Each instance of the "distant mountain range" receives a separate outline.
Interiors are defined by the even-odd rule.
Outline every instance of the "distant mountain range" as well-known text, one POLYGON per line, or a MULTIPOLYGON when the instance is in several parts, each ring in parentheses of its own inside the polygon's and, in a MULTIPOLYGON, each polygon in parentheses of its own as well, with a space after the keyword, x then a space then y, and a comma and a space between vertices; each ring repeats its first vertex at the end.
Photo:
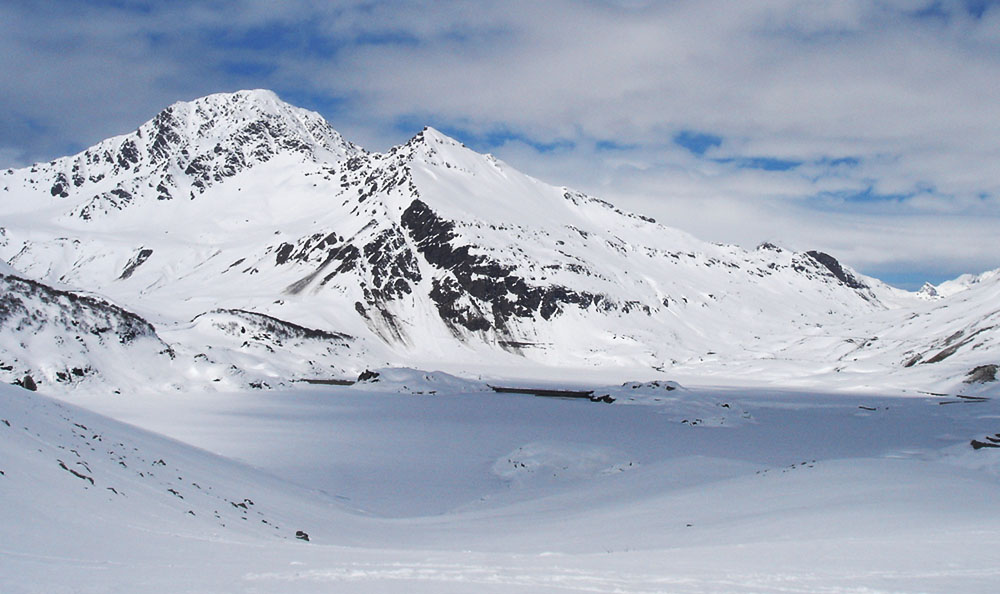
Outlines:
POLYGON ((818 385, 834 389, 899 389, 981 393, 1000 359, 1000 271, 964 277, 910 294, 858 273, 823 252, 794 253, 766 243, 753 250, 708 243, 608 202, 526 176, 491 155, 478 154, 430 127, 386 153, 372 153, 347 141, 318 114, 286 104, 267 90, 214 95, 172 105, 132 133, 108 139, 76 155, 0 174, 0 273, 0 377, 54 389, 177 390, 272 388, 295 380, 352 378, 367 367, 412 366, 468 373, 572 377, 584 371, 630 378, 649 377, 818 385))

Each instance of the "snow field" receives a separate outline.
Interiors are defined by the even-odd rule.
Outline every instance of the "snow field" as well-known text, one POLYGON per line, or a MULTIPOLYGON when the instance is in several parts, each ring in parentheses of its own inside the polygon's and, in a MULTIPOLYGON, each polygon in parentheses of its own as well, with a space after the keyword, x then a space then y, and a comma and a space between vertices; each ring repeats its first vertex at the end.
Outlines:
POLYGON ((441 389, 454 384, 446 375, 397 370, 380 383, 356 387, 316 386, 281 392, 76 397, 92 412, 17 388, 0 386, 2 523, 0 591, 182 592, 209 591, 285 592, 988 592, 997 584, 1000 543, 1000 449, 973 450, 968 443, 1000 431, 1000 413, 994 400, 941 405, 947 399, 679 387, 657 401, 622 406, 623 393, 652 389, 619 385, 616 403, 441 389), (732 424, 682 423, 695 405, 732 412, 732 424), (297 529, 309 533, 309 543, 294 539, 297 529))

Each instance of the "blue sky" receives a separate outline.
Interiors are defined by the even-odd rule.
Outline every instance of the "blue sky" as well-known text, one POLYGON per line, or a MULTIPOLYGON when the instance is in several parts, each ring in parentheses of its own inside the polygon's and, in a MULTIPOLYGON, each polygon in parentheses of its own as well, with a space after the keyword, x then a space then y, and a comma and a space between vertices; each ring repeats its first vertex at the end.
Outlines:
POLYGON ((987 0, 699 1, 588 0, 540 2, 246 2, 233 0, 157 2, 114 0, 32 2, 13 0, 0 5, 0 51, 8 65, 0 71, 0 166, 18 166, 75 152, 109 136, 130 131, 172 102, 240 88, 271 88, 288 102, 319 111, 347 138, 370 149, 385 150, 430 125, 541 179, 592 193, 708 240, 752 246, 766 240, 799 250, 821 249, 864 272, 909 288, 999 266, 1000 161, 1000 5, 987 0))

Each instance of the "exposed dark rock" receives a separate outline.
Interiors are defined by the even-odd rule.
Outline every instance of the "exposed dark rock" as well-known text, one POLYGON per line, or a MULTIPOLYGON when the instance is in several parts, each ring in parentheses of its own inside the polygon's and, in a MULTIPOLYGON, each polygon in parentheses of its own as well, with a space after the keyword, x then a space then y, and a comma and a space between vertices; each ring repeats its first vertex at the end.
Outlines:
POLYGON ((995 364, 979 365, 973 369, 968 373, 964 382, 967 383, 986 383, 996 381, 998 377, 996 377, 999 367, 995 364))
POLYGON ((949 336, 942 344, 949 345, 940 351, 935 355, 922 362, 928 364, 936 363, 946 359, 954 354, 963 347, 973 342, 976 336, 993 329, 993 326, 981 328, 970 334, 966 335, 965 332, 959 331, 949 336), (961 338, 961 342, 954 342, 961 338))
POLYGON ((371 290, 377 300, 383 302, 393 300, 412 292, 410 282, 419 282, 421 278, 416 258, 407 243, 401 232, 395 225, 382 231, 369 243, 364 246, 363 253, 369 267, 373 286, 371 290))
POLYGON ((208 155, 201 155, 191 161, 184 170, 184 174, 195 179, 193 183, 198 188, 202 190, 206 187, 205 182, 211 179, 209 174, 210 168, 208 164, 211 159, 208 155))
POLYGON ((156 191, 158 192, 157 199, 161 201, 168 200, 172 200, 172 195, 169 187, 165 183, 165 181, 160 181, 156 187, 156 191))
POLYGON ((866 289, 869 287, 843 268, 839 262, 832 256, 823 252, 815 251, 807 251, 808 255, 822 265, 842 283, 847 286, 853 289, 866 289))
POLYGON ((339 263, 333 274, 342 274, 355 269, 356 264, 360 257, 360 250, 353 245, 345 245, 338 248, 331 250, 328 254, 327 262, 335 261, 339 263))
POLYGON ((478 308, 461 302, 462 292, 455 279, 449 277, 432 279, 432 289, 429 295, 436 305, 441 318, 451 325, 458 324, 472 331, 484 331, 489 329, 491 325, 478 308))
POLYGON ((173 108, 169 107, 157 115, 152 121, 153 133, 153 141, 149 144, 147 149, 151 162, 156 163, 162 161, 170 156, 172 148, 181 143, 181 137, 177 130, 179 123, 173 113, 173 108))
POLYGON ((57 175, 56 180, 50 190, 51 195, 65 198, 69 196, 68 189, 68 185, 69 183, 65 174, 61 172, 57 175))
POLYGON ((126 265, 122 273, 119 278, 119 280, 124 280, 130 278, 136 269, 141 265, 153 254, 153 250, 151 249, 142 248, 126 265))
POLYGON ((957 340, 963 337, 965 333, 961 330, 959 330, 949 336, 944 340, 943 344, 946 346, 953 344, 957 340))
POLYGON ((357 383, 362 383, 366 382, 371 383, 379 381, 380 373, 366 369, 358 375, 357 383))
POLYGON ((132 199, 132 194, 120 187, 113 189, 108 193, 118 198, 120 202, 117 202, 119 208, 124 204, 130 202, 132 199))
POLYGON ((61 460, 57 460, 57 462, 61 468, 76 477, 88 481, 92 485, 96 484, 95 483, 94 479, 90 476, 84 474, 72 468, 70 468, 61 460))
POLYGON ((305 532, 300 530, 295 532, 295 538, 301 540, 308 542, 310 540, 309 535, 305 532))
POLYGON ((117 164, 121 168, 128 169, 139 162, 139 153, 133 140, 130 138, 124 141, 120 149, 117 164))
POLYGON ((457 324, 473 331, 487 330, 491 328, 503 331, 508 321, 514 317, 527 318, 537 314, 547 320, 560 313, 562 305, 571 304, 586 307, 595 302, 599 297, 556 285, 548 287, 531 286, 522 278, 514 274, 514 268, 473 252, 471 245, 452 245, 458 237, 454 230, 455 224, 439 217, 421 200, 415 199, 402 214, 401 223, 415 243, 418 250, 431 265, 445 273, 434 277, 430 296, 437 306, 440 317, 454 328, 457 324))
POLYGON ((282 243, 276 252, 276 265, 281 265, 286 263, 289 259, 295 246, 289 243, 282 243))
POLYGON ((37 385, 31 375, 25 375, 17 384, 26 389, 30 391, 37 391, 37 385))

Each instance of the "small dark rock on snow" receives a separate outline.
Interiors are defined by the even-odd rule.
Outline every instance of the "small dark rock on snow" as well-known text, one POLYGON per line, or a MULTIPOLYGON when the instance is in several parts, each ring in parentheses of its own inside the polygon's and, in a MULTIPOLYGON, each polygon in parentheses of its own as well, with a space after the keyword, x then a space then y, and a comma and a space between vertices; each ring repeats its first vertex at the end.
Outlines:
POLYGON ((380 374, 377 372, 369 370, 364 370, 358 377, 357 383, 368 382, 377 382, 380 374))
POLYGON ((30 375, 25 375, 24 378, 14 383, 18 385, 26 389, 32 391, 37 391, 37 384, 30 375))

